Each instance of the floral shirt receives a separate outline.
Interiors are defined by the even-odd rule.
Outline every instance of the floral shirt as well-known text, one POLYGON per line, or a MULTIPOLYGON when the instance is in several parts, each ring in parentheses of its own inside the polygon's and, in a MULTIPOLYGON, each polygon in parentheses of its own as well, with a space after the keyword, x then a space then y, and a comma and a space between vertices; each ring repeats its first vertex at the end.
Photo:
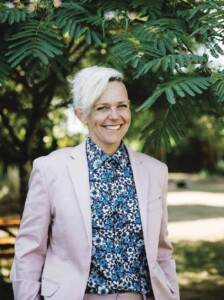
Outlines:
POLYGON ((136 190, 128 153, 123 143, 113 156, 106 155, 88 136, 86 146, 88 163, 91 201, 92 220, 93 245, 91 266, 86 291, 87 293, 108 294, 122 292, 138 292, 144 294, 151 292, 151 286, 146 256, 140 215, 136 190))

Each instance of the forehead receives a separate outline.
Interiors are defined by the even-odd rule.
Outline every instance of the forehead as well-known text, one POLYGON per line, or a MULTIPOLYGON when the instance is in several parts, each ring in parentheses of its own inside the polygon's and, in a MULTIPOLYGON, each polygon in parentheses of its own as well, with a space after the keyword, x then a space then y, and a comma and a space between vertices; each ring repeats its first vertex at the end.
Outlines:
POLYGON ((95 105, 97 105, 103 103, 119 102, 128 100, 128 96, 127 91, 125 85, 121 82, 113 81, 115 82, 110 82, 108 83, 106 88, 103 92, 102 94, 94 104, 95 105))

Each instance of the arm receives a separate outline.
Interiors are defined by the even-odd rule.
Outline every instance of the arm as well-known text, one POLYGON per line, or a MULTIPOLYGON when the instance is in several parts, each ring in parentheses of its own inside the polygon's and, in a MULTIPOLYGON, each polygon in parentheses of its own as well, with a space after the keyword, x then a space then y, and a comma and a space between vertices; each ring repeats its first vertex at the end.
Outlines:
POLYGON ((173 251, 173 249, 169 240, 168 239, 168 229, 167 231, 168 223, 167 198, 168 180, 168 171, 166 165, 165 168, 165 176, 164 180, 163 197, 162 202, 163 200, 163 214, 161 222, 161 227, 159 241, 158 250, 158 254, 157 259, 159 264, 166 276, 174 290, 177 294, 177 299, 179 299, 179 289, 176 271, 176 267, 174 259, 172 255, 173 251))
POLYGON ((16 241, 15 248, 15 255, 11 272, 10 277, 12 281, 14 296, 15 300, 41 300, 40 291, 40 282, 47 249, 48 231, 51 220, 49 197, 45 177, 38 158, 34 163, 29 183, 29 189, 26 201, 20 228, 16 241))

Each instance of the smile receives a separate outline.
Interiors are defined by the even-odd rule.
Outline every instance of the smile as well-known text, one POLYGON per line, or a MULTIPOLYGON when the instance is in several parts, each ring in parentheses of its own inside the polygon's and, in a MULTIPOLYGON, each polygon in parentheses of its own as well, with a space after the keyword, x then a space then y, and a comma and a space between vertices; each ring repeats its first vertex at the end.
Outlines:
POLYGON ((118 130, 122 127, 122 125, 124 124, 121 124, 117 125, 104 125, 103 127, 108 130, 115 130, 113 131, 118 130))

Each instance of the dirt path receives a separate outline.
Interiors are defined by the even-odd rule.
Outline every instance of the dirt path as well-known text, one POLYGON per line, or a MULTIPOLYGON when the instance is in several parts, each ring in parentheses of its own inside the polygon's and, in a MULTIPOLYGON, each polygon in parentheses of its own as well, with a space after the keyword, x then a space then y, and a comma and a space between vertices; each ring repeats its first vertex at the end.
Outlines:
POLYGON ((215 241, 224 239, 224 193, 197 192, 191 191, 183 191, 179 192, 168 192, 168 202, 170 219, 169 224, 169 236, 172 241, 185 240, 198 240, 215 241))

